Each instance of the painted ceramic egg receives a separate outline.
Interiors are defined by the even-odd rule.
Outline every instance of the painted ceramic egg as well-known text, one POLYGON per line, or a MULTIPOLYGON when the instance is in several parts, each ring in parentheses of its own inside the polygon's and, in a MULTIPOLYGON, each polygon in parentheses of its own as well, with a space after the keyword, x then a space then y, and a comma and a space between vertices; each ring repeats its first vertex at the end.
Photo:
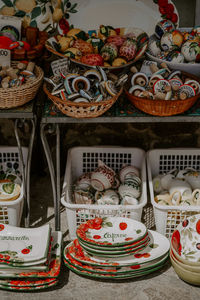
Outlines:
POLYGON ((104 60, 104 61, 108 61, 111 62, 116 58, 118 54, 118 50, 117 46, 111 43, 106 43, 102 48, 100 53, 102 56, 104 60))
POLYGON ((74 41, 73 46, 75 48, 79 49, 83 55, 93 53, 94 51, 93 46, 89 43, 83 40, 79 39, 78 39, 74 41))
POLYGON ((104 65, 104 61, 102 56, 99 54, 86 54, 88 55, 84 55, 81 59, 81 62, 89 65, 97 65, 102 66, 104 65))
POLYGON ((197 62, 200 61, 200 43, 198 42, 193 41, 189 40, 190 41, 185 42, 182 47, 181 49, 181 53, 182 53, 186 61, 190 62, 195 61, 197 62))
POLYGON ((184 58, 183 54, 179 51, 174 50, 170 52, 169 52, 167 56, 166 55, 166 60, 170 62, 177 63, 182 63, 184 62, 184 58))
POLYGON ((171 31, 175 30, 175 26, 174 26, 173 22, 172 22, 169 20, 163 20, 159 22, 156 25, 155 29, 155 33, 156 37, 160 39, 166 31, 167 32, 173 32, 171 31))
POLYGON ((152 36, 149 40, 148 46, 148 50, 152 55, 157 57, 158 56, 161 54, 160 43, 160 41, 154 36, 152 36))
POLYGON ((120 56, 128 60, 129 61, 133 59, 135 57, 137 49, 137 42, 135 40, 131 39, 127 39, 120 48, 119 53, 120 56))
POLYGON ((127 64, 127 61, 125 59, 121 58, 118 57, 117 59, 116 57, 112 63, 112 66, 117 67, 127 64))
POLYGON ((109 36, 106 41, 107 43, 111 43, 117 46, 118 47, 122 46, 123 42, 124 44, 125 38, 125 37, 117 35, 113 35, 115 36, 109 36))

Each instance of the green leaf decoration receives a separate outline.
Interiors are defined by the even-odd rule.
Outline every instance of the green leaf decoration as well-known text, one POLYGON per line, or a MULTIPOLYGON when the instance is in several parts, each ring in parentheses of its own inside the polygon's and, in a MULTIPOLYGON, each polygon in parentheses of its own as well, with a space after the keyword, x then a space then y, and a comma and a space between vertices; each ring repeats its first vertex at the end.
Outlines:
POLYGON ((154 249, 158 247, 160 245, 156 244, 152 244, 148 246, 153 249, 154 249))
POLYGON ((10 194, 12 194, 14 189, 15 185, 14 183, 7 183, 2 185, 2 189, 3 189, 5 193, 10 194))
POLYGON ((34 20, 30 22, 30 26, 33 27, 37 27, 37 22, 34 20))
POLYGON ((32 250, 33 246, 32 248, 32 245, 31 245, 26 248, 32 250))
POLYGON ((191 232, 188 228, 188 236, 191 242, 193 239, 193 237, 191 232))
POLYGON ((11 0, 2 0, 2 1, 5 5, 9 7, 13 7, 13 4, 11 0))
POLYGON ((41 8, 42 7, 38 6, 34 8, 31 13, 31 19, 34 19, 41 15, 41 8))
POLYGON ((6 178, 6 174, 5 173, 1 173, 3 174, 0 174, 0 180, 2 180, 6 178))
POLYGON ((135 233, 140 234, 141 233, 141 229, 139 229, 135 231, 137 232, 135 233))
POLYGON ((187 255, 192 255, 198 253, 195 251, 191 251, 186 254, 187 255))
POLYGON ((26 14, 26 12, 20 10, 16 12, 15 15, 17 17, 23 18, 26 14))
POLYGON ((56 250, 55 249, 59 248, 59 244, 57 243, 53 246, 52 250, 56 250))
POLYGON ((107 222, 106 221, 105 226, 109 227, 113 227, 113 224, 111 222, 107 222))
POLYGON ((78 11, 74 9, 69 11, 71 12, 69 13, 76 13, 78 11))
POLYGON ((9 174, 7 177, 7 179, 11 180, 13 183, 14 181, 17 177, 15 175, 9 174))
POLYGON ((70 0, 64 0, 64 5, 66 5, 69 1, 70 0))
POLYGON ((64 4, 65 3, 61 2, 61 9, 64 14, 65 11, 64 4))

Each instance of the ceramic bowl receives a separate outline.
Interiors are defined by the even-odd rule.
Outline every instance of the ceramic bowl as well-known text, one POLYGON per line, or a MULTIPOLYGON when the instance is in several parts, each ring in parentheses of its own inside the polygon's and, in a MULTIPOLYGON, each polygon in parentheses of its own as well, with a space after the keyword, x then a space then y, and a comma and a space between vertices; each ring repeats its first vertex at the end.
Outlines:
POLYGON ((192 272, 187 270, 179 265, 172 257, 170 254, 170 256, 171 262, 174 269, 178 276, 183 280, 188 283, 195 285, 200 285, 200 278, 199 273, 192 272))
MULTIPOLYGON (((188 271, 196 273, 200 273, 200 266, 193 266, 187 265, 183 263, 179 260, 178 260, 174 254, 173 250, 171 248, 170 251, 170 255, 171 259, 173 259, 179 266, 188 271)), ((200 277, 200 274, 199 275, 200 277)))
POLYGON ((198 76, 200 76, 200 64, 198 63, 176 63, 165 61, 167 60, 160 59, 152 55, 148 52, 146 52, 147 57, 151 60, 157 62, 158 64, 165 63, 166 63, 170 69, 175 70, 185 71, 185 72, 198 76))

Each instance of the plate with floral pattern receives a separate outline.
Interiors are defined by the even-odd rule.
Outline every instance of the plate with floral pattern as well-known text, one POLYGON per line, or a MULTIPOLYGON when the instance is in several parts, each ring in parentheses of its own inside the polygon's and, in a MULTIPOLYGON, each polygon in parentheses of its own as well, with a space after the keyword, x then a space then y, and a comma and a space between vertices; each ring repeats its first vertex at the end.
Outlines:
POLYGON ((15 280, 17 279, 11 280, 6 279, 4 280, 0 280, 0 285, 7 286, 12 286, 29 287, 34 287, 44 285, 48 285, 52 283, 55 283, 53 282, 57 280, 53 278, 46 278, 48 279, 25 280, 15 280))
POLYGON ((137 264, 141 264, 152 261, 159 258, 168 253, 170 245, 168 239, 163 235, 155 231, 149 230, 148 235, 149 233, 150 240, 149 245, 145 249, 138 253, 133 254, 125 257, 117 258, 102 258, 98 256, 92 256, 87 253, 80 245, 77 239, 65 247, 64 252, 64 258, 66 254, 65 252, 68 248, 69 253, 75 260, 92 265, 96 265, 108 267, 109 266, 124 266, 137 264))
POLYGON ((12 268, 5 270, 0 270, 0 278, 45 278, 57 278, 60 272, 61 262, 61 258, 62 238, 62 233, 58 231, 54 232, 52 232, 52 236, 53 240, 52 241, 51 256, 48 270, 46 271, 39 271, 33 267, 32 266, 32 270, 25 270, 12 268))
POLYGON ((134 242, 141 240, 147 233, 147 229, 145 225, 140 222, 134 220, 129 218, 117 217, 107 217, 103 218, 97 218, 89 220, 85 223, 83 223, 78 227, 77 232, 77 237, 89 244, 94 244, 106 246, 117 246, 128 245, 134 242))
POLYGON ((0 223, 0 250, 1 258, 5 260, 5 259, 12 262, 20 262, 24 263, 32 261, 32 262, 41 260, 47 258, 50 240, 50 226, 49 224, 42 226, 38 228, 22 228, 4 224, 0 223))
POLYGON ((43 289, 47 289, 56 285, 57 285, 58 281, 59 280, 54 280, 54 281, 48 284, 44 284, 35 286, 27 286, 29 285, 25 286, 15 285, 15 284, 8 286, 0 284, 0 289, 10 290, 19 291, 34 291, 43 289))
POLYGON ((156 260, 149 263, 138 265, 140 264, 124 267, 111 267, 108 269, 102 267, 94 266, 89 265, 81 263, 71 257, 68 250, 64 259, 64 263, 68 263, 74 266, 78 269, 81 270, 85 270, 93 273, 106 274, 117 274, 115 275, 126 274, 135 271, 142 271, 147 270, 151 268, 156 267, 166 262, 169 256, 167 254, 160 258, 156 260))
POLYGON ((82 271, 76 268, 76 267, 65 261, 65 266, 66 266, 72 271, 79 275, 86 276, 86 277, 102 279, 108 280, 112 279, 114 280, 118 280, 129 279, 139 277, 146 275, 147 275, 162 268, 164 264, 158 266, 142 272, 137 273, 133 272, 131 275, 131 273, 122 275, 110 274, 96 274, 89 271, 83 270, 82 271))

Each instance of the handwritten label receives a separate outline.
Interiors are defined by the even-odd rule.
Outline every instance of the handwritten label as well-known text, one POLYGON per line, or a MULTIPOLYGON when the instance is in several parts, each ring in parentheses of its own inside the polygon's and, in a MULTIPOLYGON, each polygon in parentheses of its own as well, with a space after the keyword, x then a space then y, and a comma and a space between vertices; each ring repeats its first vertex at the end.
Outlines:
POLYGON ((10 50, 4 49, 0 49, 0 65, 3 66, 10 66, 11 64, 11 54, 10 50))
POLYGON ((69 71, 69 62, 68 58, 62 58, 64 59, 60 59, 52 62, 51 65, 52 71, 55 77, 56 76, 60 76, 60 73, 65 74, 67 74, 69 71))

